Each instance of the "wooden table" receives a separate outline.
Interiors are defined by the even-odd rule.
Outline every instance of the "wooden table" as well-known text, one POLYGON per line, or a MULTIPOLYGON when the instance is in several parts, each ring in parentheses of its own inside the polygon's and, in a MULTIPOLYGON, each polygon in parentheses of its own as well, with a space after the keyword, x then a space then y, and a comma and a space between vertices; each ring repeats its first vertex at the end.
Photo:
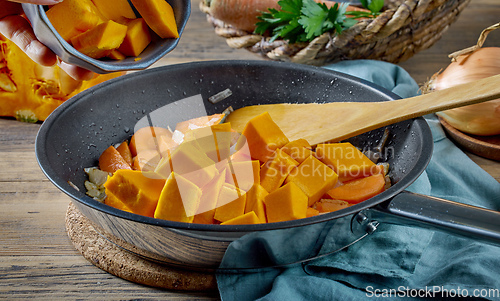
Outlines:
MULTIPOLYGON (((166 291, 134 284, 111 275, 97 268, 83 258, 74 248, 65 231, 64 221, 69 199, 47 180, 38 167, 34 151, 34 141, 40 124, 28 124, 5 118, 0 118, 0 298, 12 299, 16 298, 77 299, 124 299, 139 298, 190 300, 200 300, 217 299, 216 295, 202 292, 198 293, 166 291)), ((478 36, 482 29, 499 21, 500 5, 497 0, 472 0, 469 6, 456 22, 450 28, 439 42, 430 49, 420 53, 401 65, 415 78, 418 83, 422 83, 435 72, 447 66, 448 62, 447 54, 475 44, 478 36)), ((260 60, 261 58, 244 50, 234 50, 228 47, 223 39, 216 36, 206 21, 205 15, 198 10, 198 0, 193 2, 193 10, 186 30, 177 48, 159 64, 170 64, 200 60, 241 59, 260 60)), ((500 162, 491 161, 471 154, 472 159, 500 182, 500 162)), ((500 46, 500 31, 491 34, 486 44, 500 46)))

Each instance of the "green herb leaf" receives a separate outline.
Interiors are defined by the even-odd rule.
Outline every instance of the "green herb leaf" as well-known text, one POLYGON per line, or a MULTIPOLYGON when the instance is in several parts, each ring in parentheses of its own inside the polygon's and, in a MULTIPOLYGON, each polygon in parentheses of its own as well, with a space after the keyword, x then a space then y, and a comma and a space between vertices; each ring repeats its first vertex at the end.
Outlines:
POLYGON ((363 6, 364 7, 368 9, 373 13, 379 13, 381 9, 382 9, 384 4, 384 0, 360 0, 360 1, 363 6))
MULTIPOLYGON (((299 42, 308 42, 326 32, 332 32, 340 33, 347 28, 351 27, 357 22, 354 18, 373 16, 373 14, 365 12, 354 14, 346 11, 349 3, 336 4, 329 8, 324 3, 318 3, 313 0, 281 0, 277 3, 280 5, 280 10, 274 9, 268 9, 268 12, 263 12, 256 27, 255 33, 263 35, 267 33, 271 34, 271 41, 280 38, 287 40, 292 43, 299 42)), ((362 0, 372 3, 384 0, 362 0)))
POLYGON ((329 14, 326 6, 319 5, 313 0, 303 0, 303 4, 301 12, 302 14, 298 21, 299 24, 303 26, 304 30, 306 33, 306 39, 310 40, 311 39, 320 35, 327 30, 332 28, 333 24, 327 18, 329 14))

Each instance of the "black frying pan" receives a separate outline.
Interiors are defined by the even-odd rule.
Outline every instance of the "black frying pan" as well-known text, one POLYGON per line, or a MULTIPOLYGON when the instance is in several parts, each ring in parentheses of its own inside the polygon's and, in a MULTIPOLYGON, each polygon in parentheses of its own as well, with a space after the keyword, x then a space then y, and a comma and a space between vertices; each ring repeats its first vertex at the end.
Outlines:
MULTIPOLYGON (((309 236, 336 219, 350 217, 363 224, 374 219, 442 229, 473 238, 496 243, 500 242, 500 214, 496 212, 413 194, 404 191, 425 169, 431 157, 433 143, 430 130, 424 119, 418 118, 389 126, 389 135, 386 158, 391 167, 390 174, 393 184, 391 188, 366 201, 342 210, 310 218, 270 224, 228 226, 179 223, 140 216, 121 211, 100 203, 85 195, 84 182, 86 178, 83 168, 97 165, 97 158, 108 146, 130 138, 136 123, 150 113, 166 105, 191 96, 201 94, 207 114, 221 113, 229 104, 236 109, 243 106, 267 103, 294 102, 373 101, 389 101, 400 97, 370 83, 347 75, 316 67, 268 61, 218 61, 192 63, 161 67, 126 75, 86 90, 67 101, 52 113, 41 127, 36 142, 36 155, 42 170, 55 185, 70 197, 75 205, 95 226, 100 233, 123 248, 149 259, 195 269, 217 269, 229 243, 248 233, 267 235, 276 231, 283 235, 296 235, 302 231, 307 232, 309 236), (210 96, 229 88, 233 95, 216 105, 207 100, 210 96)), ((353 144, 363 149, 375 148, 385 129, 378 129, 350 139, 353 144)), ((180 114, 175 111, 164 113, 163 123, 172 127, 178 122, 199 116, 200 109, 192 107, 180 114)), ((309 255, 301 260, 316 256, 309 255)), ((260 263, 264 266, 271 263, 260 263)))

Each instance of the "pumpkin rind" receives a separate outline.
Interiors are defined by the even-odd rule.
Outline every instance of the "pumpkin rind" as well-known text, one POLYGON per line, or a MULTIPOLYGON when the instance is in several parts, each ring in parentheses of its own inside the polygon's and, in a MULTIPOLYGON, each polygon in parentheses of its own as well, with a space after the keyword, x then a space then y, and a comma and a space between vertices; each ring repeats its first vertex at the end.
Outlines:
POLYGON ((57 66, 49 67, 44 67, 35 63, 22 51, 13 43, 0 34, 0 116, 6 116, 15 117, 18 121, 31 122, 44 121, 48 115, 66 100, 80 92, 103 81, 117 77, 125 73, 123 72, 114 73, 102 75, 95 75, 94 78, 88 81, 76 81, 71 78, 61 69, 57 66))

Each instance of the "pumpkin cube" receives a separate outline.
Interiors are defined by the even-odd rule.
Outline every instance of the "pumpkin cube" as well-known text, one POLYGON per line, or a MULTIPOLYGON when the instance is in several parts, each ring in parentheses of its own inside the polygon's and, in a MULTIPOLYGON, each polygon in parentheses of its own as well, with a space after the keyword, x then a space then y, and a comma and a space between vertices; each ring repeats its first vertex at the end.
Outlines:
POLYGON ((214 134, 215 139, 215 143, 217 151, 218 161, 221 161, 229 158, 230 154, 230 148, 232 144, 233 135, 233 131, 231 128, 230 123, 222 123, 224 124, 219 124, 211 126, 211 128, 214 134))
POLYGON ((246 196, 246 200, 245 213, 253 211, 257 216, 262 223, 266 223, 267 221, 264 202, 265 197, 269 194, 260 184, 255 184, 251 189, 247 191, 246 196))
POLYGON ((166 134, 168 135, 160 135, 156 137, 156 141, 158 150, 163 158, 167 158, 170 157, 171 153, 178 145, 176 141, 174 140, 170 134, 166 134))
POLYGON ((99 156, 99 168, 103 171, 110 172, 108 173, 113 173, 120 169, 132 169, 131 167, 116 148, 114 146, 110 146, 99 156))
POLYGON ((364 178, 356 179, 346 182, 342 185, 329 190, 327 194, 333 199, 344 200, 352 204, 358 203, 368 199, 384 191, 386 183, 384 174, 376 174, 364 178))
POLYGON ((117 49, 112 49, 107 55, 108 58, 115 60, 122 60, 126 58, 126 56, 118 51, 117 49))
POLYGON ((214 219, 221 222, 224 222, 244 214, 246 203, 246 194, 232 185, 225 183, 221 188, 219 195, 219 198, 217 203, 217 207, 215 212, 214 219))
POLYGON ((105 18, 117 22, 123 18, 133 19, 137 18, 132 8, 127 0, 92 0, 92 1, 105 18))
POLYGON ((70 42, 72 38, 95 27, 95 26, 104 21, 100 17, 94 4, 89 0, 66 0, 51 7, 46 13, 47 16, 53 26, 59 34, 65 41, 70 42))
POLYGON ((149 30, 149 28, 143 18, 139 18, 128 22, 127 27, 127 31, 124 39, 120 46, 119 45, 118 51, 126 56, 137 56, 150 44, 151 40, 151 36, 149 30))
POLYGON ((104 201, 105 204, 114 208, 128 212, 133 213, 124 203, 115 196, 114 195, 110 193, 111 194, 107 195, 104 201))
POLYGON ((172 151, 169 159, 162 159, 163 164, 159 164, 155 171, 159 176, 168 177, 170 172, 172 171, 183 176, 200 187, 202 187, 208 183, 213 179, 217 172, 214 161, 209 158, 205 153, 201 151, 196 141, 185 141, 172 151))
POLYGON ((267 222, 276 222, 286 221, 304 218, 307 216, 307 209, 308 197, 297 185, 292 182, 284 185, 278 189, 270 193, 265 197, 264 201, 266 208, 267 222))
POLYGON ((202 188, 202 194, 199 207, 192 223, 209 224, 214 224, 215 222, 214 217, 219 195, 223 184, 225 183, 225 173, 220 173, 209 183, 202 188))
MULTIPOLYGON (((143 150, 135 156, 132 168, 135 170, 146 171, 148 171, 152 172, 156 170, 163 160, 163 159, 158 151, 156 150, 150 149, 152 150, 143 150)), ((168 162, 168 159, 165 161, 168 162)), ((163 177, 166 178, 168 177, 163 177)))
POLYGON ((102 23, 87 31, 71 38, 71 42, 74 48, 87 56, 98 59, 106 56, 113 50, 119 47, 125 38, 127 31, 127 26, 115 22, 110 20, 106 22, 102 23))
POLYGON ((334 187, 338 179, 338 175, 329 167, 314 157, 310 156, 298 166, 292 170, 286 179, 284 183, 294 182, 308 197, 308 206, 312 206, 316 202, 328 191, 334 187))
POLYGON ((288 139, 279 127, 272 119, 269 113, 265 112, 251 119, 245 126, 243 130, 242 135, 239 140, 237 146, 246 142, 248 145, 250 152, 252 158, 265 162, 270 158, 275 150, 282 147, 290 141, 288 139))
POLYGON ((185 133, 184 141, 189 141, 196 140, 199 146, 200 150, 206 153, 208 157, 215 162, 219 162, 225 160, 229 157, 230 153, 231 131, 231 127, 229 123, 224 123, 201 128, 195 129, 189 131, 185 133))
POLYGON ((120 144, 116 149, 127 163, 127 165, 128 163, 131 167, 133 163, 133 158, 129 147, 128 145, 128 141, 126 140, 121 143, 120 144))
POLYGON ((237 148, 235 152, 230 156, 230 160, 233 162, 250 161, 252 160, 248 146, 248 144, 244 143, 246 144, 240 145, 238 146, 241 148, 237 148))
POLYGON ((300 164, 293 159, 287 154, 278 148, 265 164, 261 168, 260 174, 261 184, 269 193, 277 189, 282 185, 292 169, 300 164))
POLYGON ((135 170, 121 169, 115 172, 104 184, 106 195, 112 195, 125 204, 133 213, 146 216, 153 217, 159 197, 165 183, 165 179, 160 179, 154 178, 151 174, 135 170))
POLYGON ((319 144, 316 148, 316 157, 329 166, 337 173, 341 182, 342 182, 357 178, 365 177, 377 172, 378 170, 375 164, 366 156, 349 142, 343 143, 319 144))
POLYGON ((257 224, 261 223, 260 219, 259 219, 255 213, 256 212, 250 211, 252 212, 249 212, 229 220, 225 222, 221 223, 221 225, 233 225, 252 224, 257 224))
POLYGON ((312 207, 309 207, 307 208, 306 217, 311 217, 319 215, 320 212, 316 209, 312 207))
POLYGON ((298 140, 291 141, 282 147, 282 150, 289 155, 295 160, 300 163, 301 163, 310 156, 314 154, 314 153, 311 149, 311 145, 304 139, 296 139, 298 140))
POLYGON ((251 161, 229 162, 227 169, 226 178, 226 182, 231 184, 242 190, 247 191, 255 184, 260 184, 260 161, 256 160, 251 161))
POLYGON ((131 0, 132 3, 137 10, 144 19, 151 29, 159 36, 164 39, 167 38, 178 38, 179 36, 177 28, 177 25, 172 7, 170 5, 167 1, 163 0, 131 0))
POLYGON ((201 189, 193 183, 178 174, 172 172, 165 184, 161 192, 156 209, 153 216, 156 218, 174 221, 192 223, 199 206, 202 193, 201 189))
POLYGON ((351 205, 347 202, 342 200, 330 199, 322 199, 316 203, 315 206, 316 210, 317 210, 321 213, 331 212, 346 208, 350 206, 351 205))
POLYGON ((183 121, 180 122, 176 124, 176 126, 175 130, 185 135, 188 131, 199 128, 206 127, 214 125, 219 124, 225 116, 225 114, 212 114, 214 115, 206 116, 202 116, 183 121))
POLYGON ((158 148, 159 140, 161 136, 167 136, 171 138, 172 134, 169 129, 158 127, 149 126, 136 129, 134 134, 131 138, 129 146, 133 156, 136 156, 140 151, 145 150, 159 150, 158 148))

